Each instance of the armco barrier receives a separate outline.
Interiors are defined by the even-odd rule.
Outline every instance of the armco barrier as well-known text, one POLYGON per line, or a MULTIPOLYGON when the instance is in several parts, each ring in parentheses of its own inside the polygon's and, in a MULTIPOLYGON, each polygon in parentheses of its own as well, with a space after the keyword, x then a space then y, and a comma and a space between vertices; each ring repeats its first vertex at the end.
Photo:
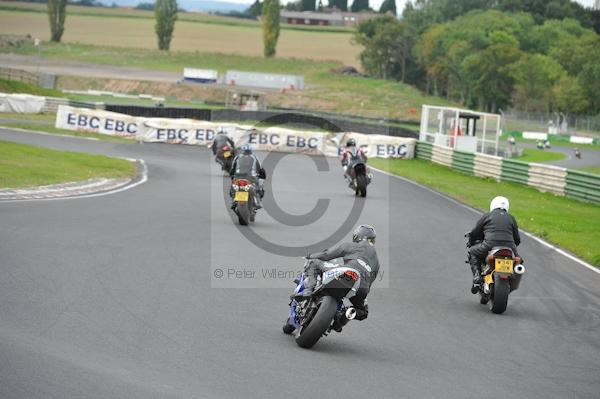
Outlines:
POLYGON ((415 157, 421 159, 427 160, 431 160, 432 157, 433 145, 432 143, 418 141, 415 150, 415 157))
POLYGON ((502 167, 501 180, 505 181, 509 181, 524 184, 528 184, 529 176, 529 164, 524 162, 516 161, 508 159, 502 159, 502 167))
POLYGON ((415 150, 415 157, 451 167, 464 173, 473 174, 480 177, 491 177, 497 180, 515 182, 530 186, 544 192, 549 192, 559 195, 564 195, 581 200, 600 204, 600 175, 570 170, 558 166, 532 163, 532 164, 499 157, 481 154, 472 154, 454 150, 447 147, 437 146, 427 142, 417 142, 415 150))
POLYGON ((452 163, 452 167, 464 173, 474 174, 474 160, 475 156, 473 153, 469 153, 455 150, 452 155, 453 162, 452 163))
POLYGON ((436 163, 451 167, 453 166, 453 149, 449 147, 433 146, 432 155, 431 160, 436 163))
POLYGON ((546 191, 561 195, 565 195, 565 190, 567 171, 565 168, 549 165, 545 165, 533 163, 529 165, 529 176, 528 185, 537 188, 541 191, 546 191))
POLYGON ((502 174, 502 163, 503 159, 501 157, 479 154, 475 154, 474 175, 481 177, 490 177, 500 181, 502 174))
POLYGON ((568 196, 577 198, 581 200, 593 202, 600 205, 600 175, 596 175, 579 171, 567 170, 565 194, 568 196))
POLYGON ((294 112, 270 111, 243 111, 232 109, 207 109, 185 108, 132 106, 107 104, 104 108, 108 111, 134 116, 153 118, 165 117, 170 118, 188 118, 209 121, 263 121, 268 120, 270 124, 276 123, 281 126, 285 125, 306 127, 310 128, 319 127, 325 130, 336 131, 357 132, 367 134, 375 134, 404 137, 418 138, 418 133, 402 127, 392 125, 361 122, 332 117, 325 117, 308 113, 294 112))
POLYGON ((108 104, 104 107, 106 111, 114 112, 134 116, 151 118, 185 118, 211 121, 211 109, 183 108, 159 107, 132 106, 130 105, 114 105, 108 104))

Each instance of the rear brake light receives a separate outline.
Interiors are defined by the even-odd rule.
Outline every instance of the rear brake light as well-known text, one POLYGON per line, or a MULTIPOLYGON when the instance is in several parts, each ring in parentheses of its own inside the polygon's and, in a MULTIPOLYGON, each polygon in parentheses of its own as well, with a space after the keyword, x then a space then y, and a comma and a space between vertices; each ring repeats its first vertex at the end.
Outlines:
POLYGON ((496 251, 494 255, 497 256, 507 257, 512 258, 512 255, 513 257, 512 251, 503 249, 502 250, 496 251))
POLYGON ((226 151, 230 150, 230 147, 227 145, 226 144, 223 148, 224 151, 226 151))
POLYGON ((344 274, 350 278, 355 281, 357 281, 359 277, 357 273, 353 271, 347 270, 344 274))
POLYGON ((232 183, 241 187, 247 186, 251 185, 251 182, 247 180, 243 179, 235 179, 232 183))

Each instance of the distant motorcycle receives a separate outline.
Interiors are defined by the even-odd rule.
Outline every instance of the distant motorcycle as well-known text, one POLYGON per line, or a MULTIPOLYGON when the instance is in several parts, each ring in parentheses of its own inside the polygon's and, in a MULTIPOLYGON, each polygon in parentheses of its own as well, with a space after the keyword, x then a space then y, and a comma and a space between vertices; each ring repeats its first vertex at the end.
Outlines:
POLYGON ((581 153, 579 149, 575 148, 574 153, 575 151, 575 156, 577 159, 581 159, 581 153))
POLYGON ((235 149, 228 144, 224 144, 221 148, 218 148, 215 157, 216 162, 220 164, 223 171, 229 172, 231 168, 233 161, 235 157, 235 149))
MULTIPOLYGON (((360 275, 358 271, 348 267, 327 263, 328 268, 317 278, 317 282, 312 295, 308 298, 303 298, 300 294, 305 290, 305 279, 304 274, 298 279, 294 280, 296 287, 290 303, 290 314, 283 327, 283 332, 289 335, 294 334, 295 340, 298 345, 305 348, 310 348, 315 345, 322 336, 327 336, 333 330, 341 332, 343 325, 356 317, 356 309, 344 303, 344 298, 348 299, 354 296, 360 285, 360 275)), ((311 260, 306 260, 305 268, 311 260)))
POLYGON ((355 196, 366 197, 367 193, 367 186, 371 183, 372 175, 368 171, 366 164, 357 154, 357 149, 353 148, 351 151, 350 160, 348 165, 345 169, 344 177, 346 178, 350 188, 355 191, 355 196))
POLYGON ((250 179, 234 178, 232 181, 231 192, 233 199, 232 210, 236 213, 240 225, 247 225, 251 222, 254 222, 257 208, 256 205, 256 186, 250 179))
MULTIPOLYGON (((481 266, 482 271, 483 283, 475 293, 479 294, 480 304, 488 304, 491 311, 496 314, 501 314, 506 310, 508 303, 508 298, 510 293, 518 288, 520 284, 522 276, 525 272, 525 267, 522 265, 520 257, 515 255, 511 248, 505 247, 496 247, 490 250, 484 262, 481 266)), ((467 247, 468 245, 468 233, 467 236, 467 247)))

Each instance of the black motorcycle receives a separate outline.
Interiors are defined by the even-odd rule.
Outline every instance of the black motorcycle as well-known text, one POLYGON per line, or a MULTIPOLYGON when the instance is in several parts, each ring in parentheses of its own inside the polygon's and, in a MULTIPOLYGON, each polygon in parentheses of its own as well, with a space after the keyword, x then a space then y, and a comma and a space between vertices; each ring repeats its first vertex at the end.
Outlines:
POLYGON ((367 193, 367 187, 370 183, 372 179, 372 176, 369 172, 365 161, 357 154, 358 150, 354 147, 350 153, 348 165, 345 168, 345 172, 344 176, 348 183, 350 188, 355 191, 355 196, 366 197, 367 193))
MULTIPOLYGON (((502 314, 507 308, 509 294, 518 288, 525 270, 520 257, 515 255, 512 249, 508 247, 494 247, 489 252, 481 266, 483 282, 479 287, 473 287, 472 292, 478 294, 480 299, 480 304, 488 304, 491 311, 496 314, 502 314)), ((470 247, 469 233, 467 233, 467 247, 470 247)), ((482 242, 476 241, 475 244, 482 242)), ((468 258, 466 263, 469 263, 468 258)))
POLYGON ((217 148, 215 158, 216 162, 220 164, 223 171, 229 172, 231 168, 233 161, 235 157, 235 148, 231 147, 230 145, 226 143, 221 148, 217 148))
POLYGON ((256 199, 257 191, 256 184, 249 179, 235 178, 232 181, 231 192, 233 199, 232 210, 236 213, 240 225, 247 225, 251 222, 254 222, 257 209, 256 199))
MULTIPOLYGON (((305 274, 293 281, 296 285, 290 304, 290 314, 283 327, 283 332, 289 335, 293 334, 298 345, 305 348, 310 348, 315 345, 322 336, 327 336, 331 330, 341 332, 344 325, 349 321, 355 318, 356 314, 355 308, 344 305, 344 298, 350 298, 355 295, 360 285, 360 275, 357 270, 347 267, 327 264, 333 266, 323 272, 317 279, 316 285, 311 296, 307 298, 302 296, 305 286, 305 274)), ((306 260, 305 269, 311 260, 306 260)))

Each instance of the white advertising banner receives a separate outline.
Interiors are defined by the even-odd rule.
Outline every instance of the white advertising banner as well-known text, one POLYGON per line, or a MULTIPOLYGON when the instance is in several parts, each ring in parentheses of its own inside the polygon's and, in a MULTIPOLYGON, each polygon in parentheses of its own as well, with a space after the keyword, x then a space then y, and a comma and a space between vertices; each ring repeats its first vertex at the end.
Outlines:
POLYGON ((313 154, 322 154, 335 157, 341 154, 346 143, 352 137, 357 143, 366 153, 368 157, 377 157, 414 158, 416 139, 392 136, 355 133, 333 133, 298 130, 276 127, 272 127, 257 129, 252 126, 229 123, 220 123, 188 119, 146 118, 135 117, 106 111, 75 108, 61 105, 58 110, 56 120, 56 127, 69 130, 86 131, 131 138, 146 142, 161 142, 165 143, 209 146, 219 130, 223 130, 232 138, 236 145, 250 144, 255 150, 313 154))
POLYGON ((57 111, 55 127, 68 130, 92 132, 109 135, 136 138, 138 131, 145 118, 139 118, 117 113, 110 112, 101 110, 78 108, 68 106, 60 105, 57 111))

